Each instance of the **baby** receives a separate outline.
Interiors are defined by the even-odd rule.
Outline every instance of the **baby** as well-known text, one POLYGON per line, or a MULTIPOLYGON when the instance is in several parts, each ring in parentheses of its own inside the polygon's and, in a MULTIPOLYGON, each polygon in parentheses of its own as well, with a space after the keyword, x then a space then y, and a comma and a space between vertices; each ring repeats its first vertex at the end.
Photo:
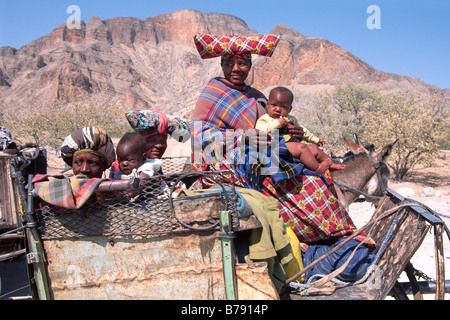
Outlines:
POLYGON ((147 144, 146 140, 140 133, 134 132, 127 132, 120 140, 117 146, 117 156, 120 172, 115 173, 114 179, 128 179, 134 177, 142 178, 152 176, 159 172, 162 166, 162 161, 158 159, 146 159, 147 144))
POLYGON ((268 132, 278 129, 285 139, 286 145, 289 151, 295 158, 300 159, 303 164, 309 169, 314 171, 320 174, 324 174, 326 170, 343 170, 346 165, 338 164, 334 164, 332 161, 318 146, 323 145, 324 141, 316 137, 304 128, 304 143, 293 137, 288 133, 282 133, 289 123, 298 125, 297 120, 288 114, 292 111, 293 94, 289 89, 282 87, 278 87, 271 90, 267 106, 268 113, 258 119, 255 128, 263 131, 268 132), (307 143, 312 141, 314 144, 307 143))

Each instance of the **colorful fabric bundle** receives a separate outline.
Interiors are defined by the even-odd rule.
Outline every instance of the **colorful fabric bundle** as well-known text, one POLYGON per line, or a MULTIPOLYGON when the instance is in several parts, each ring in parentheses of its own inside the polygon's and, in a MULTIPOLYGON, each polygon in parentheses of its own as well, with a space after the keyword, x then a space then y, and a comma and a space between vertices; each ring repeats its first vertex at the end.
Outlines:
POLYGON ((280 36, 270 34, 266 35, 259 35, 247 37, 241 37, 233 35, 225 36, 218 36, 200 33, 197 33, 194 37, 194 42, 200 55, 204 59, 214 58, 221 56, 227 58, 234 56, 250 59, 252 54, 256 54, 264 56, 271 57, 280 39, 280 36))
POLYGON ((86 152, 94 154, 102 158, 106 164, 106 168, 109 168, 116 158, 113 142, 107 133, 102 128, 96 127, 85 127, 87 128, 78 129, 66 138, 63 143, 61 149, 62 159, 70 166, 72 166, 73 157, 78 153, 86 152))
MULTIPOLYGON (((355 240, 352 240, 346 244, 306 272, 306 280, 310 279, 313 276, 320 276, 319 278, 310 280, 317 280, 324 276, 329 274, 344 265, 350 257, 353 251, 356 250, 355 254, 347 266, 336 278, 339 280, 347 282, 354 282, 360 280, 366 273, 375 258, 374 254, 370 252, 369 248, 365 246, 357 246, 361 243, 355 240)), ((303 260, 306 266, 312 263, 319 258, 327 254, 341 243, 347 239, 344 237, 336 241, 323 241, 320 243, 309 246, 303 256, 303 260)))
POLYGON ((157 134, 166 135, 168 134, 167 129, 167 118, 165 114, 161 110, 157 109, 158 110, 143 110, 131 111, 126 114, 126 117, 131 127, 137 132, 144 134, 149 134, 153 133, 157 134))
POLYGON ((12 137, 10 131, 5 128, 0 126, 0 150, 4 150, 9 148, 9 147, 13 142, 12 137))
POLYGON ((53 176, 49 175, 36 175, 32 182, 34 186, 34 194, 46 202, 53 205, 69 209, 80 209, 94 193, 99 185, 104 179, 95 178, 89 179, 82 176, 73 176, 57 175, 53 176))
POLYGON ((176 116, 166 116, 160 109, 156 109, 152 110, 143 110, 131 111, 126 114, 126 117, 133 130, 142 134, 154 134, 169 135, 176 140, 180 142, 186 142, 190 137, 191 126, 189 121, 176 116))

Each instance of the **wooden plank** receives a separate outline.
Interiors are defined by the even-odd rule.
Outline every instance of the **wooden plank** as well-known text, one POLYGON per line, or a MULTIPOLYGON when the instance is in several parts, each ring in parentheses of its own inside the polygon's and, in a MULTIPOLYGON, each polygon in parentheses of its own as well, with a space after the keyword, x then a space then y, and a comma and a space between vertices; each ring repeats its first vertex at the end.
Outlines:
POLYGON ((445 276, 444 259, 443 236, 442 237, 443 231, 443 224, 438 224, 434 226, 435 240, 435 252, 436 274, 436 293, 435 300, 445 300, 445 276))
MULTIPOLYGON (((377 300, 384 299, 395 285, 398 278, 422 243, 430 227, 424 217, 415 210, 410 207, 404 207, 396 211, 392 214, 376 223, 369 231, 377 246, 375 253, 379 255, 376 269, 370 280, 362 284, 338 288, 332 295, 310 296, 301 297, 294 295, 289 298, 297 300, 312 299, 317 300, 362 299, 377 300)), ((382 201, 370 221, 372 221, 378 218, 390 209, 394 209, 401 201, 396 195, 389 193, 382 201)))
MULTIPOLYGON (((387 240, 385 249, 381 254, 377 264, 380 272, 381 281, 380 294, 379 299, 384 299, 395 284, 399 276, 422 243, 430 227, 423 217, 409 207, 406 207, 375 225, 373 231, 374 239, 379 247, 383 242, 387 240), (392 235, 390 239, 385 240, 391 233, 392 235)), ((387 194, 389 198, 371 219, 375 218, 380 214, 400 203, 400 200, 392 194, 387 194)))
POLYGON ((18 223, 16 213, 16 205, 15 200, 14 189, 11 178, 10 167, 10 161, 17 157, 10 155, 0 155, 0 230, 5 229, 9 229, 16 228, 18 223))

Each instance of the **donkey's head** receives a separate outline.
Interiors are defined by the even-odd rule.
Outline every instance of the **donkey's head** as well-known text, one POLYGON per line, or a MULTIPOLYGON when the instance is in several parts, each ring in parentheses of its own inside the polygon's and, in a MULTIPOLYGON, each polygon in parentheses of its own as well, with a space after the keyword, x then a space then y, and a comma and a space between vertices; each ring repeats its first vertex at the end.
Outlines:
POLYGON ((398 139, 392 143, 385 146, 378 150, 375 149, 373 144, 364 146, 359 142, 359 139, 355 133, 354 135, 354 142, 349 140, 344 137, 343 139, 346 143, 353 154, 365 153, 372 156, 375 161, 384 163, 391 153, 394 146, 397 143, 398 139))
POLYGON ((345 185, 341 187, 345 197, 345 202, 347 206, 352 202, 360 195, 366 195, 365 199, 377 205, 381 198, 385 193, 390 173, 388 168, 385 162, 391 153, 393 147, 397 141, 387 145, 378 150, 372 145, 363 146, 359 141, 358 137, 354 134, 354 142, 344 138, 344 141, 348 146, 351 151, 339 159, 348 166, 342 172, 336 171, 333 176, 337 184, 345 185))

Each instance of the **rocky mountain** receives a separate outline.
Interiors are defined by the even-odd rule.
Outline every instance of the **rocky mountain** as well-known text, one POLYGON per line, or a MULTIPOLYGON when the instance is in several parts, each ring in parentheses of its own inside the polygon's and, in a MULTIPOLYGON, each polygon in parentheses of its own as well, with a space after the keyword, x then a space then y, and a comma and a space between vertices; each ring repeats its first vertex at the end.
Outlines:
MULTIPOLYGON (((17 104, 29 105, 55 100, 74 100, 82 94, 100 95, 116 97, 131 109, 151 107, 188 117, 202 88, 209 79, 221 74, 219 59, 201 60, 195 48, 192 36, 197 33, 252 35, 257 34, 257 30, 251 30, 243 20, 233 16, 216 13, 203 13, 192 10, 181 10, 168 14, 164 14, 142 20, 123 16, 105 21, 93 16, 87 23, 81 22, 80 29, 69 29, 64 23, 50 33, 18 49, 7 47, 0 47, 0 105, 17 104)), ((305 36, 282 23, 270 32, 282 35, 282 39, 272 58, 255 57, 249 83, 263 91, 277 85, 289 86, 296 92, 308 92, 350 81, 369 85, 382 90, 417 90, 422 91, 436 89, 414 78, 380 72, 345 50, 327 40, 305 36)))

